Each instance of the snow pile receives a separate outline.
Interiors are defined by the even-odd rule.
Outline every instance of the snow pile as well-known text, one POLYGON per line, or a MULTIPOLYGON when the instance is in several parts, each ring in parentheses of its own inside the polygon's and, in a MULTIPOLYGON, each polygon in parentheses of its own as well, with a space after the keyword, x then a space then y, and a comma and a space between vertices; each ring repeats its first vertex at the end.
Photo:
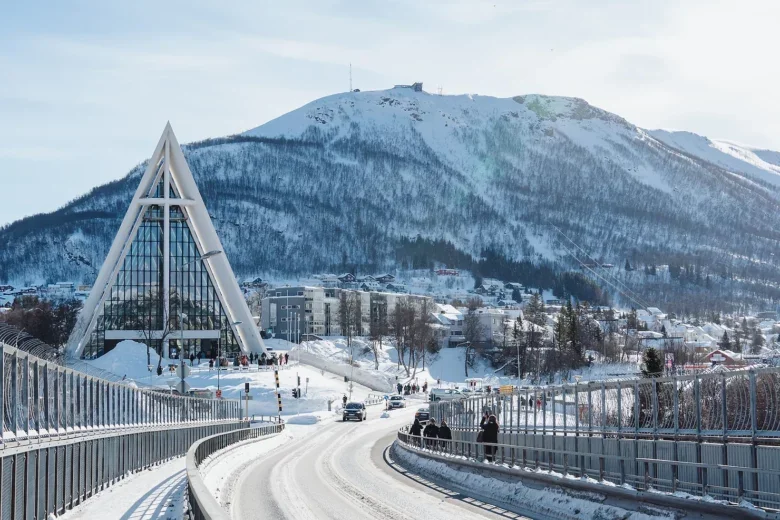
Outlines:
POLYGON ((507 506, 524 512, 559 519, 579 519, 583 518, 647 520, 672 519, 676 517, 673 512, 650 514, 632 511, 609 505, 598 503, 605 498, 597 493, 576 493, 577 497, 558 487, 531 488, 517 480, 491 473, 484 475, 479 472, 461 467, 455 468, 447 464, 416 455, 394 443, 391 455, 405 467, 427 478, 440 479, 447 483, 448 488, 479 496, 490 503, 507 506), (581 498, 587 495, 589 499, 581 498))
POLYGON ((316 415, 308 414, 302 415, 295 415, 288 418, 285 421, 288 426, 293 424, 298 425, 311 425, 316 424, 321 420, 316 415))
MULTIPOLYGON (((117 344, 111 351, 96 359, 87 361, 93 366, 127 378, 147 382, 150 375, 148 365, 152 365, 152 370, 155 375, 160 357, 153 349, 149 349, 149 355, 147 359, 147 348, 145 344, 129 340, 124 340, 117 344)), ((161 366, 166 367, 172 363, 178 363, 178 360, 170 360, 163 357, 161 366)))

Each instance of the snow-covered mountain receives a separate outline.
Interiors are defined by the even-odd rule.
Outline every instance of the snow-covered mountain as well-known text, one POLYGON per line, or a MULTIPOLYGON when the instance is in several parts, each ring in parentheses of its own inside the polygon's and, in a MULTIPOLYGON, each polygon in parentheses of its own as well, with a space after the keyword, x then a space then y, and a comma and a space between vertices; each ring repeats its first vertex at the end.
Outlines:
MULTIPOLYGON (((615 264, 616 268, 585 273, 602 285, 625 283, 656 305, 708 304, 773 296, 780 272, 776 251, 780 221, 778 189, 780 153, 738 147, 689 134, 644 130, 581 99, 532 95, 503 99, 484 96, 438 96, 401 87, 384 91, 344 93, 322 98, 243 134, 191 144, 184 149, 236 273, 242 278, 273 273, 297 274, 356 268, 362 272, 438 261, 536 285, 554 286, 556 272, 579 269, 577 260, 615 264), (626 260, 640 271, 622 271, 626 260)), ((53 213, 24 219, 0 229, 0 281, 27 283, 58 279, 90 281, 96 274, 143 169, 142 163, 120 181, 104 185, 53 213)))

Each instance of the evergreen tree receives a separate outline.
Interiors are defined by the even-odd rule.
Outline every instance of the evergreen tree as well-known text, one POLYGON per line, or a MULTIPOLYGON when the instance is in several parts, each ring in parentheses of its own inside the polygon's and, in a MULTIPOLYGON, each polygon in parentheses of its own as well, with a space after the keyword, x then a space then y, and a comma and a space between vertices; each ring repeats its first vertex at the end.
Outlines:
POLYGON ((646 349, 643 355, 643 361, 642 374, 646 377, 658 377, 662 375, 664 366, 664 363, 660 353, 657 349, 651 347, 646 349))
POLYGON ((720 342, 718 344, 720 349, 725 350, 731 350, 731 344, 729 336, 728 338, 728 334, 725 330, 724 333, 722 337, 720 342))
POLYGON ((763 335, 760 330, 756 327, 753 332, 753 335, 751 343, 751 354, 760 354, 761 350, 765 343, 765 339, 763 335))
POLYGON ((533 295, 524 312, 524 316, 526 320, 539 326, 544 326, 547 319, 544 304, 538 293, 533 295))
POLYGON ((631 271, 633 270, 630 264, 628 259, 626 259, 625 266, 624 265, 625 271, 631 271))
POLYGON ((566 306, 567 322, 567 337, 571 351, 573 355, 572 364, 577 367, 583 359, 582 346, 579 335, 579 303, 576 310, 572 306, 571 301, 568 301, 566 306))
POLYGON ((732 350, 737 353, 742 353, 742 346, 740 338, 738 334, 735 334, 735 340, 733 345, 732 350))

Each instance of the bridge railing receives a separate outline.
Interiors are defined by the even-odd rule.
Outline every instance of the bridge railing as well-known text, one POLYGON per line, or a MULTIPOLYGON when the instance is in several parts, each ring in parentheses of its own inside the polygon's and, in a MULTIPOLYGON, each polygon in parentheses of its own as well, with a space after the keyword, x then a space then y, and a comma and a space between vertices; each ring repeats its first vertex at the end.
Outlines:
POLYGON ((453 428, 477 432, 484 412, 496 415, 502 432, 581 434, 625 438, 691 438, 723 441, 738 438, 754 440, 780 438, 780 368, 758 368, 748 370, 645 379, 582 382, 571 384, 516 388, 507 395, 487 394, 455 401, 438 401, 430 405, 432 416, 438 420, 446 419, 453 428))
POLYGON ((188 518, 192 520, 230 520, 230 513, 221 507, 205 484, 201 470, 202 462, 216 452, 239 442, 265 437, 283 431, 285 424, 281 419, 273 418, 273 422, 266 425, 254 428, 246 428, 218 434, 207 437, 193 444, 186 455, 186 467, 190 506, 188 518))
MULTIPOLYGON (((647 499, 663 505, 665 500, 674 500, 683 494, 720 500, 730 504, 740 504, 746 501, 759 508, 774 511, 780 510, 780 468, 770 466, 780 460, 780 447, 759 447, 758 457, 767 461, 763 468, 738 463, 747 459, 736 451, 730 451, 735 462, 722 459, 723 446, 705 443, 696 456, 693 442, 679 442, 676 450, 672 450, 673 441, 618 439, 605 439, 598 437, 557 437, 521 433, 500 434, 497 443, 478 442, 475 434, 454 432, 455 439, 448 440, 410 435, 407 426, 398 431, 397 440, 406 449, 453 464, 468 465, 482 469, 495 468, 505 474, 530 478, 544 474, 564 486, 578 483, 570 477, 578 477, 580 482, 595 482, 605 485, 599 491, 621 494, 627 491, 647 491, 647 499), (678 458, 665 458, 662 454, 670 454, 677 452, 678 458)), ((749 451, 746 445, 736 445, 738 450, 749 451)), ((740 509, 742 515, 746 515, 746 509, 740 509)), ((688 505, 693 506, 698 502, 690 501, 688 505)), ((719 503, 706 501, 715 506, 719 503)))
POLYGON ((137 388, 132 382, 120 382, 110 381, 41 359, 0 342, 2 353, 0 360, 0 402, 2 406, 2 431, 0 438, 0 447, 16 446, 34 440, 40 441, 91 435, 101 435, 115 431, 171 425, 183 426, 220 422, 235 422, 240 419, 242 409, 239 401, 195 398, 175 395, 167 391, 137 388))

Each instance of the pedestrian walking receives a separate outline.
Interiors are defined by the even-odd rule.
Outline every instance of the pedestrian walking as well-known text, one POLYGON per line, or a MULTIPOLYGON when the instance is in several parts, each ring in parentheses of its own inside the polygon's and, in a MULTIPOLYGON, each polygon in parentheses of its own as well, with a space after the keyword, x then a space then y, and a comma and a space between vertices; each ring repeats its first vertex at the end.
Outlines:
POLYGON ((285 353, 284 356, 285 361, 285 365, 288 364, 289 358, 289 353, 285 353))
POLYGON ((435 418, 430 418, 430 419, 423 432, 423 435, 426 439, 426 446, 429 448, 435 448, 436 444, 439 432, 439 428, 436 424, 435 418))
POLYGON ((190 363, 191 367, 193 366, 195 358, 195 354, 193 353, 191 353, 189 359, 190 359, 190 363))
POLYGON ((440 443, 442 448, 446 451, 450 451, 450 447, 452 438, 451 430, 443 418, 439 427, 438 434, 438 438, 441 439, 440 443))
MULTIPOLYGON (((416 417, 414 422, 409 431, 409 434, 414 437, 420 437, 422 434, 422 425, 416 417)), ((412 442, 414 443, 417 441, 413 439, 412 442)), ((422 447, 422 442, 420 439, 420 444, 422 447)))
POLYGON ((214 366, 214 360, 213 358, 209 360, 209 371, 212 371, 214 366))
POLYGON ((482 442, 485 443, 485 459, 490 462, 493 462, 496 449, 495 445, 498 441, 498 432, 499 428, 496 416, 494 415, 487 416, 487 412, 483 417, 479 427, 482 429, 482 442))
POLYGON ((346 394, 344 394, 342 399, 343 403, 343 407, 347 407, 346 406, 348 399, 346 394))
POLYGON ((401 395, 403 389, 403 385, 399 382, 396 386, 398 394, 401 395))

